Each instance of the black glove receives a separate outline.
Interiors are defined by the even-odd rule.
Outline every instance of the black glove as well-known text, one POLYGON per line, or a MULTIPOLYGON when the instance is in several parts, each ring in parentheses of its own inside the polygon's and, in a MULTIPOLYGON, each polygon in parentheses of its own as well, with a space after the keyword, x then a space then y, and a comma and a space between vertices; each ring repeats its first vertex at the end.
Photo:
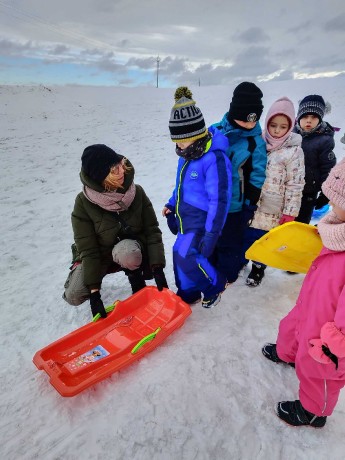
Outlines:
POLYGON ((329 203, 329 199, 321 192, 320 192, 316 200, 315 207, 316 210, 321 209, 321 208, 329 203))
POLYGON ((93 317, 97 315, 98 313, 100 314, 102 318, 106 318, 107 314, 105 310, 103 302, 101 298, 100 291, 96 291, 91 293, 90 297, 90 301, 91 309, 93 317))
POLYGON ((199 250, 202 255, 207 258, 209 258, 213 253, 217 243, 219 236, 218 234, 207 232, 205 232, 205 234, 201 240, 199 246, 199 250))
POLYGON ((249 200, 249 204, 252 205, 256 205, 259 200, 261 193, 261 189, 253 185, 249 182, 246 185, 244 193, 245 200, 249 200))
POLYGON ((177 235, 178 231, 178 227, 175 214, 172 212, 167 214, 166 213, 167 223, 169 228, 171 232, 175 235, 177 235))
POLYGON ((245 226, 251 225, 250 224, 253 219, 254 215, 254 214, 257 208, 257 206, 252 204, 249 204, 245 202, 243 206, 242 213, 242 221, 245 226))
POLYGON ((155 266, 153 267, 152 268, 153 274, 158 290, 162 292, 163 288, 168 288, 168 286, 164 272, 162 266, 155 266))
POLYGON ((178 227, 176 219, 175 211, 175 207, 169 204, 166 204, 165 207, 169 209, 172 212, 165 214, 165 216, 167 219, 167 223, 170 230, 174 235, 177 235, 178 231, 178 227))
POLYGON ((322 350, 325 355, 330 358, 330 359, 335 365, 337 371, 338 368, 338 357, 332 353, 326 345, 322 345, 322 350))

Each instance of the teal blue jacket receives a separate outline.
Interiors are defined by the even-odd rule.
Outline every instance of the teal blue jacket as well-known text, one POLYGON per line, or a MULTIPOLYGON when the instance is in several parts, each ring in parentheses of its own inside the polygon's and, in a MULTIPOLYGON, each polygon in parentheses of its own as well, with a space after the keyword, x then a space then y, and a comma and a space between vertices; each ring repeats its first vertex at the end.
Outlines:
POLYGON ((229 213, 238 212, 242 210, 244 202, 253 205, 258 201, 263 183, 264 184, 267 159, 266 144, 262 137, 262 130, 258 121, 254 128, 250 130, 241 129, 233 126, 228 121, 226 113, 221 121, 212 125, 219 130, 228 138, 229 144, 226 153, 230 160, 232 168, 232 195, 229 213))

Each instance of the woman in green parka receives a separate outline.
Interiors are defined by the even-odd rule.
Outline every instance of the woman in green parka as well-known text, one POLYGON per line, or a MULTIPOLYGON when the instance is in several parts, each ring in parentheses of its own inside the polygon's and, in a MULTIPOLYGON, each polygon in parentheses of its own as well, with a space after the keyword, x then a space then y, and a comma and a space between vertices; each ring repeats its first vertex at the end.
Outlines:
POLYGON ((165 259, 162 236, 152 204, 141 186, 134 184, 134 169, 128 160, 103 144, 97 144, 86 147, 81 158, 82 166, 80 174, 83 190, 77 195, 72 216, 72 223, 75 243, 74 247, 76 255, 65 285, 64 299, 71 305, 79 305, 89 298, 93 317, 98 313, 103 317, 107 317, 100 292, 103 277, 107 274, 122 270, 127 274, 133 294, 146 286, 145 280, 154 278, 159 290, 168 287, 164 273, 165 259))

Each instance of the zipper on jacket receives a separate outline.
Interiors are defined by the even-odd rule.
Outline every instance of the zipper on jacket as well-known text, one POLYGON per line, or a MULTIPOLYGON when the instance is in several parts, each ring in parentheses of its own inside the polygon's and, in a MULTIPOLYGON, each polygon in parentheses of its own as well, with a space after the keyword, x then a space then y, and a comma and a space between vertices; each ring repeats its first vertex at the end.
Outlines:
POLYGON ((182 181, 182 175, 184 170, 188 163, 188 161, 187 160, 181 169, 179 177, 179 183, 177 193, 176 213, 180 223, 180 233, 183 234, 183 228, 182 221, 181 217, 179 213, 180 193, 180 192, 182 181))

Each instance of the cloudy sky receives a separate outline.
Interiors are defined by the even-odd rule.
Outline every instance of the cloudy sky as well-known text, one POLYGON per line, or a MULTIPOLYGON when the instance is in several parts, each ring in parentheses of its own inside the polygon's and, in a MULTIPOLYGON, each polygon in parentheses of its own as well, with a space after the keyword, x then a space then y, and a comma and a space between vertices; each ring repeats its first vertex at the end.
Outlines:
POLYGON ((333 77, 345 72, 345 0, 293 0, 281 2, 277 0, 168 0, 46 0, 0 0, 0 84, 76 84, 142 86, 157 86, 157 59, 159 55, 159 87, 172 87, 178 84, 223 85, 236 83, 244 80, 257 81, 325 76, 333 77))

